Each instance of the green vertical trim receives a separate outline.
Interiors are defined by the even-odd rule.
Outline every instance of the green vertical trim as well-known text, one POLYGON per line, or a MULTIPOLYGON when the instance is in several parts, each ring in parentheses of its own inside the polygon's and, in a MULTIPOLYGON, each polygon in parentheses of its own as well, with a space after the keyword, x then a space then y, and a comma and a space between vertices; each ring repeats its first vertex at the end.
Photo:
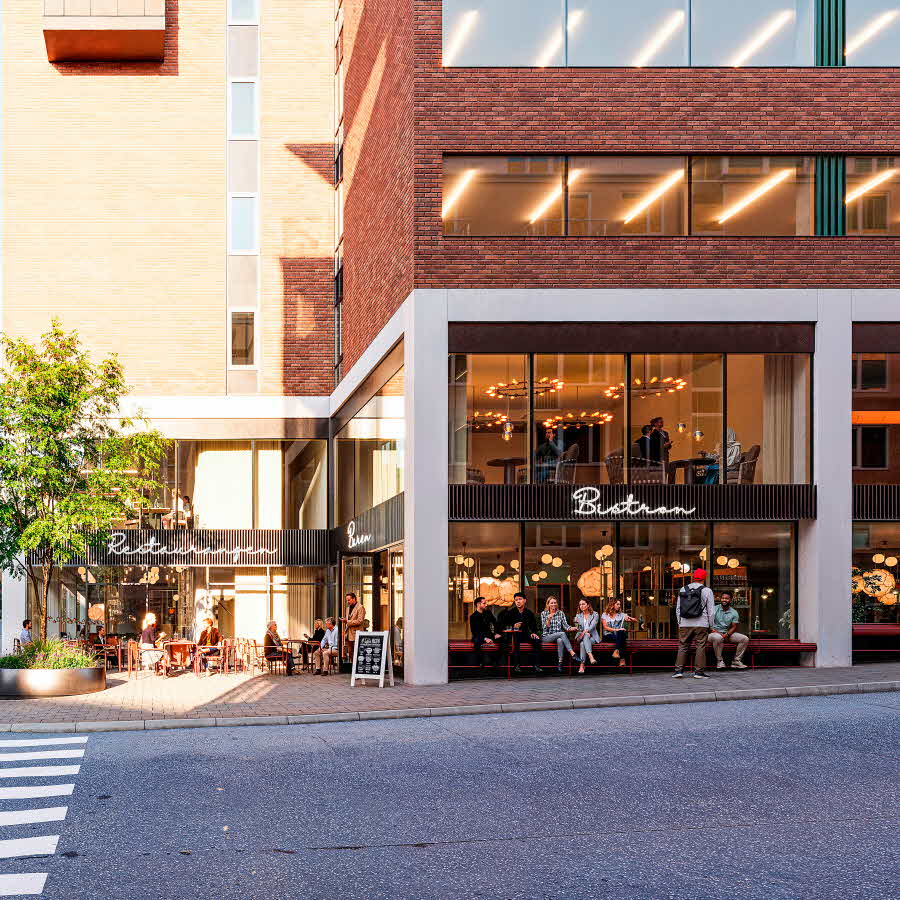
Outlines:
POLYGON ((846 174, 845 157, 837 155, 818 155, 815 164, 815 234, 819 236, 840 236, 846 233, 845 197, 846 187, 846 174))
POLYGON ((844 52, 845 42, 846 0, 816 0, 815 17, 815 66, 843 66, 845 62, 844 52))

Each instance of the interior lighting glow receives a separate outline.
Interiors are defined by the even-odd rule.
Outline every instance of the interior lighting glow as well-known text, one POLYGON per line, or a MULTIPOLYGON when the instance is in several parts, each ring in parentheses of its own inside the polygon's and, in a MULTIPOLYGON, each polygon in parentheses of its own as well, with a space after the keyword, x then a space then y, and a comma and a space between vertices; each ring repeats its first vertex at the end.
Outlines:
MULTIPOLYGON (((548 66, 560 50, 562 46, 563 37, 561 31, 556 31, 553 37, 550 39, 541 52, 535 65, 542 68, 548 66)), ((572 10, 569 14, 567 22, 567 31, 571 36, 584 16, 584 10, 572 10)))
POLYGON ((723 224, 731 218, 784 181, 793 174, 793 169, 783 169, 767 179, 729 208, 717 219, 719 224, 723 224))
POLYGON ((734 67, 739 67, 743 65, 750 59, 766 44, 789 22, 793 19, 795 14, 793 10, 784 10, 774 16, 738 51, 729 64, 734 67))
POLYGON ((848 56, 860 48, 888 26, 900 15, 900 9, 895 9, 883 13, 864 26, 857 34, 847 40, 845 51, 845 56, 848 56))
POLYGON ((626 225, 633 219, 648 208, 676 184, 684 178, 684 170, 680 169, 671 173, 659 184, 648 192, 626 215, 623 221, 626 225))
POLYGON ((471 33, 479 16, 479 10, 473 9, 462 14, 448 42, 443 59, 444 67, 451 66, 471 33))
POLYGON ((685 14, 683 10, 676 10, 665 21, 641 49, 631 65, 635 67, 644 67, 662 48, 683 25, 685 20, 685 14))
POLYGON ((442 218, 446 218, 459 200, 477 173, 478 169, 468 169, 463 172, 459 179, 447 198, 441 212, 442 218))
MULTIPOLYGON (((535 224, 550 208, 562 195, 562 187, 560 186, 553 189, 550 193, 533 212, 528 219, 529 224, 535 224)), ((571 170, 567 180, 567 184, 570 188, 575 182, 583 174, 583 170, 571 170)))
POLYGON ((845 204, 849 204, 858 199, 866 193, 881 184, 893 177, 899 171, 895 168, 883 170, 867 180, 847 194, 845 200, 845 204))

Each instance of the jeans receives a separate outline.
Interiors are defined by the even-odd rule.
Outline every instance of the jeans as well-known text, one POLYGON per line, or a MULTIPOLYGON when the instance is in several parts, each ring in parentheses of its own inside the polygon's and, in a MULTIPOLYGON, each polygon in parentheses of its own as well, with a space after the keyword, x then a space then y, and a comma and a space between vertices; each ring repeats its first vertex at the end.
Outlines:
POLYGON ((696 644, 694 668, 698 672, 703 672, 706 664, 706 646, 710 630, 706 627, 679 627, 678 632, 679 644, 675 667, 676 672, 682 670, 689 651, 691 641, 695 640, 696 644))
POLYGON ((579 655, 579 657, 582 663, 586 661, 589 654, 592 654, 593 643, 600 643, 600 640, 596 630, 584 634, 581 640, 579 655))
POLYGON ((485 638, 481 638, 477 639, 473 638, 473 645, 475 656, 477 663, 480 667, 493 667, 493 658, 487 655, 484 648, 485 644, 485 638))
MULTIPOLYGON (((749 641, 748 636, 734 631, 729 640, 735 643, 736 647, 734 662, 740 662, 747 648, 749 641)), ((717 662, 721 662, 723 658, 723 647, 725 640, 724 635, 718 632, 711 632, 709 636, 709 640, 712 646, 717 662)))
POLYGON ((569 638, 566 632, 560 631, 559 632, 545 633, 541 639, 545 642, 557 642, 558 662, 561 664, 564 658, 565 650, 572 651, 572 646, 569 638))
POLYGON ((620 655, 626 650, 627 640, 627 632, 624 630, 620 630, 613 632, 605 632, 603 638, 605 642, 613 642, 620 655))
POLYGON ((540 639, 534 640, 531 635, 520 631, 513 631, 512 636, 513 664, 518 667, 521 663, 521 645, 524 641, 532 643, 532 657, 531 664, 536 667, 540 666, 541 643, 540 639))

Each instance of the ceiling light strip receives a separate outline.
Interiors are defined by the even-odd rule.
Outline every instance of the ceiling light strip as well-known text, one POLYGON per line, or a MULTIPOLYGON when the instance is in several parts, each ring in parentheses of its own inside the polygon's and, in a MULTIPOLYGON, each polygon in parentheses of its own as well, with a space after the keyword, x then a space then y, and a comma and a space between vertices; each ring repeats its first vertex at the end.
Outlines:
POLYGON ((644 196, 626 215, 623 221, 626 225, 638 215, 643 212, 654 203, 676 184, 682 180, 685 174, 683 168, 670 173, 663 181, 644 196))
POLYGON ((900 15, 900 9, 895 9, 884 12, 862 28, 858 33, 847 41, 845 51, 845 56, 848 56, 859 49, 887 27, 900 15))
POLYGON ((735 55, 729 64, 733 67, 739 67, 743 65, 750 59, 766 44, 789 22, 793 19, 795 14, 793 10, 788 9, 776 14, 740 51, 735 55))
POLYGON ((635 67, 644 67, 662 48, 683 25, 685 21, 685 14, 683 10, 676 10, 651 37, 635 58, 632 64, 635 67))
POLYGON ((718 224, 723 224, 731 218, 784 181, 793 174, 794 169, 783 169, 766 180, 728 209, 717 219, 718 224))
POLYGON ((452 65, 472 31, 479 17, 479 10, 473 9, 465 12, 461 17, 449 40, 443 56, 443 65, 447 67, 452 65))

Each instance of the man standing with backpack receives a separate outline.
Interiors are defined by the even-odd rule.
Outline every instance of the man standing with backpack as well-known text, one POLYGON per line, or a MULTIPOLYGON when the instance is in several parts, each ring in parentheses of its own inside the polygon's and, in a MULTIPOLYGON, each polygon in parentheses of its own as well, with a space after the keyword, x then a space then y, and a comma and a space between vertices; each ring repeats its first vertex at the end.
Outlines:
POLYGON ((673 677, 681 679, 684 675, 683 668, 692 640, 696 642, 694 678, 701 679, 709 678, 705 671, 706 659, 706 646, 709 633, 713 623, 715 610, 715 599, 713 591, 704 585, 708 573, 703 569, 698 567, 693 574, 693 581, 679 591, 676 607, 676 620, 678 628, 679 645, 673 677))

